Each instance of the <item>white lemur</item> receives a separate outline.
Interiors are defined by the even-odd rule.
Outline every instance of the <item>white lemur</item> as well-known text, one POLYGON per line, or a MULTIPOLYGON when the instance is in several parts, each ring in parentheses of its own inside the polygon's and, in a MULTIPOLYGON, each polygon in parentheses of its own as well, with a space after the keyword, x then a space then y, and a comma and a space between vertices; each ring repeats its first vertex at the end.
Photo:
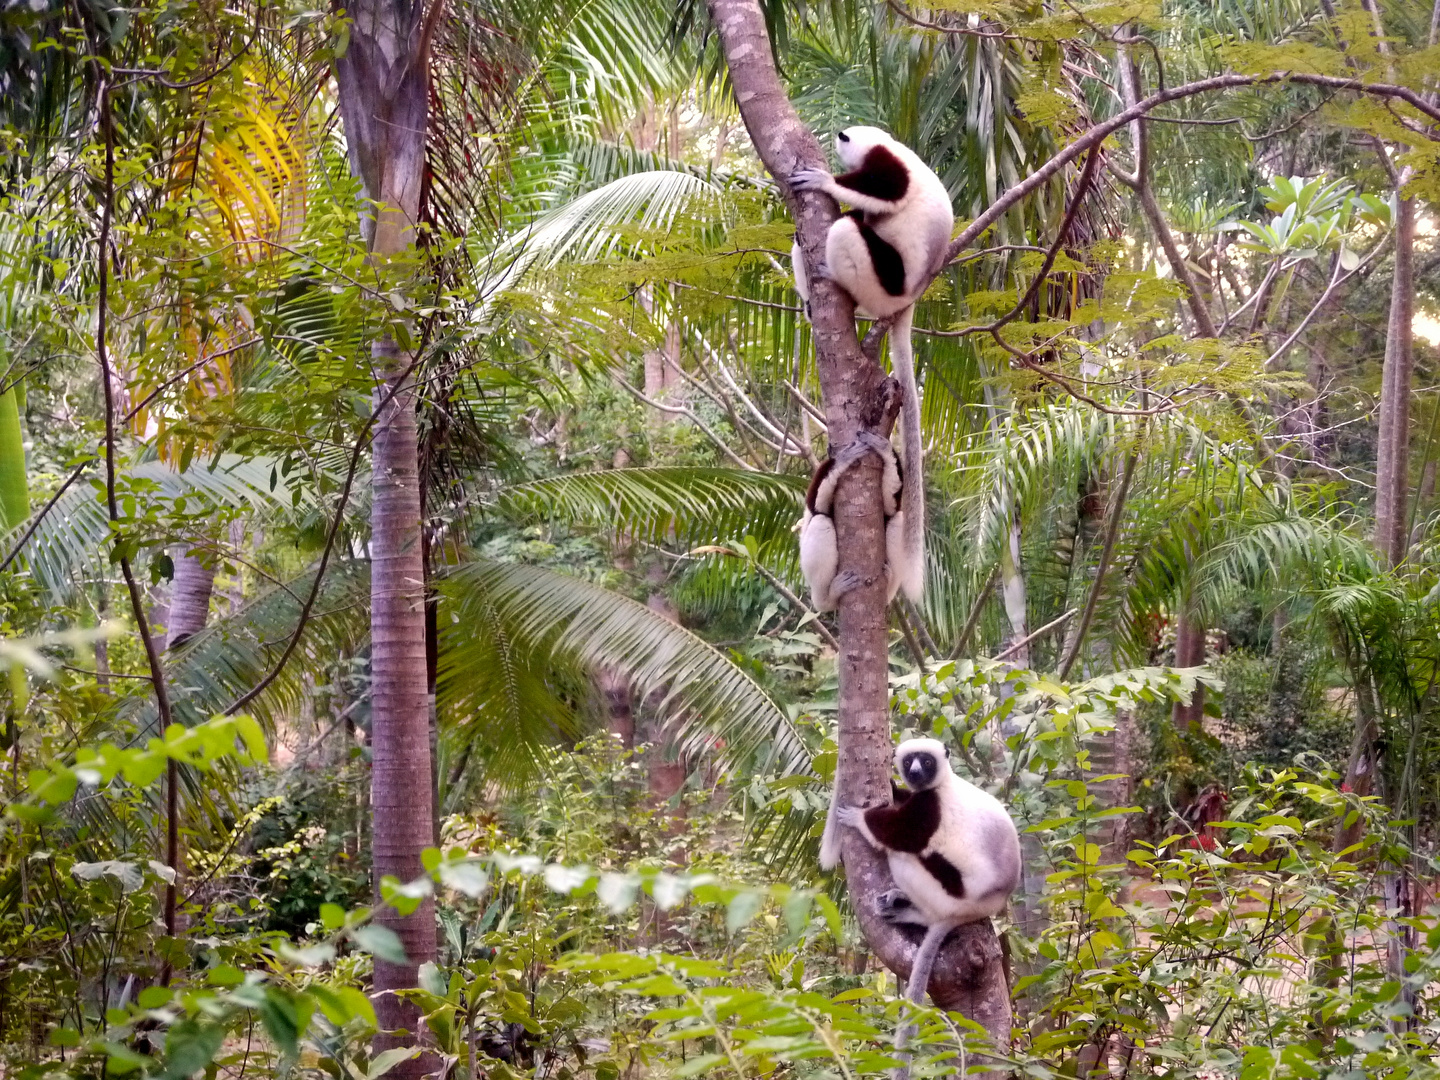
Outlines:
POLYGON ((839 860, 838 826, 855 827, 874 848, 886 854, 896 888, 879 897, 882 916, 893 922, 918 924, 928 927, 912 966, 908 995, 912 1002, 922 1002, 940 946, 953 928, 997 914, 1021 880, 1021 855, 1017 831, 1007 811, 993 796, 953 774, 944 744, 934 739, 918 738, 902 742, 895 751, 896 768, 909 790, 892 789, 893 805, 867 809, 832 806, 821 845, 821 867, 831 870, 839 860))
POLYGON ((873 433, 861 431, 855 443, 823 461, 813 474, 806 496, 804 513, 798 527, 800 535, 800 567, 811 589, 813 603, 817 611, 834 611, 841 596, 860 580, 853 570, 838 575, 838 549, 833 517, 834 496, 840 478, 846 470, 866 452, 874 452, 882 458, 882 508, 886 521, 887 579, 887 602, 893 598, 902 581, 894 569, 904 564, 904 516, 900 508, 904 476, 891 444, 873 433))
MULTIPOLYGON (((902 487, 893 452, 887 446, 886 481, 897 493, 898 507, 887 506, 887 553, 892 597, 897 586, 918 603, 924 588, 924 490, 919 396, 915 378, 911 333, 913 306, 942 263, 955 220, 948 192, 937 176, 915 153, 878 127, 854 126, 836 133, 836 154, 849 171, 837 177, 818 169, 801 169, 792 174, 788 183, 795 191, 821 191, 855 208, 835 221, 828 231, 825 265, 815 270, 845 288, 863 317, 893 319, 889 333, 892 370, 902 389, 904 463, 909 475, 902 487)), ((820 526, 811 538, 809 564, 830 569, 830 580, 810 579, 813 593, 835 601, 850 583, 834 581, 834 534, 820 526), (829 544, 829 553, 819 552, 819 544, 829 544)), ((791 250, 796 287, 808 309, 809 280, 798 244, 791 250)), ((830 472, 829 495, 846 465, 837 462, 830 472)), ((806 529, 801 525, 802 569, 806 563, 806 529)), ((807 502, 808 516, 822 513, 807 502)))

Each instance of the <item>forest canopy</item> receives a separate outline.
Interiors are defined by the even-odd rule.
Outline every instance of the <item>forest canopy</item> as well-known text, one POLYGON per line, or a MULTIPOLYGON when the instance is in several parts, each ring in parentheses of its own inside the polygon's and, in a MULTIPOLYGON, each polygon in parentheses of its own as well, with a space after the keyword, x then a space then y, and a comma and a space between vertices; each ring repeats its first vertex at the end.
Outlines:
POLYGON ((1440 542, 1440 0, 976 0, 792 3, 781 0, 358 0, 352 5, 28 0, 0 13, 0 1077, 39 1080, 313 1077, 413 1080, 1017 1076, 1258 1080, 1440 1076, 1440 542), (895 925, 897 865, 922 865, 957 900, 1000 855, 972 811, 994 797, 1019 834, 1013 892, 950 932, 927 979, 921 929, 895 925), (942 804, 923 834, 869 841, 838 808, 887 808, 908 822, 942 804), (935 788, 891 760, 898 743, 938 739, 935 788), (868 309, 835 238, 844 234, 892 309, 868 309), (901 524, 924 543, 916 581, 902 585, 901 524))

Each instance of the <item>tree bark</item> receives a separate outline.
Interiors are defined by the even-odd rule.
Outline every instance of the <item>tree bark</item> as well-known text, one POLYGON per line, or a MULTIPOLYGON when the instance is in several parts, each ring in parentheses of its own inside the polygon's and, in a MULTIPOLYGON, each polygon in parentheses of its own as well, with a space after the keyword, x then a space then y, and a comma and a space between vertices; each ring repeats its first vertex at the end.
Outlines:
POLYGON ((195 554, 185 554, 174 560, 175 570, 171 588, 171 599, 167 627, 166 648, 174 648, 205 626, 217 568, 212 560, 208 566, 195 554))
MULTIPOLYGON (((1194 667, 1203 664, 1205 659, 1205 626, 1197 617, 1189 603, 1185 601, 1178 616, 1174 663, 1176 667, 1194 667)), ((1190 731, 1198 730, 1203 722, 1204 710, 1204 687, 1197 684, 1189 704, 1176 703, 1173 707, 1172 721, 1177 728, 1190 731)))
MULTIPOLYGON (((431 748, 427 684, 425 601, 413 362, 388 334, 371 346, 379 381, 375 395, 378 414, 372 450, 372 859, 375 882, 390 874, 404 883, 424 874, 420 853, 433 841, 431 748)), ((413 250, 423 188, 428 104, 429 41, 440 2, 413 5, 400 0, 358 0, 347 9, 353 20, 347 52, 335 64, 340 106, 351 165, 372 205, 364 227, 373 264, 384 273, 398 256, 413 250)), ((437 957, 434 902, 428 898, 407 917, 385 908, 377 918, 399 936, 407 958, 402 964, 375 958, 373 990, 380 1028, 409 1034, 378 1036, 376 1050, 422 1041, 423 1027, 418 1010, 392 992, 417 986, 419 966, 437 957)), ((422 1076, 431 1065, 421 1056, 399 1064, 395 1074, 402 1080, 422 1076)))
POLYGON ((1376 473, 1375 544, 1390 566, 1398 565, 1406 556, 1408 523, 1407 513, 1410 403, 1413 368, 1413 341, 1412 328, 1414 301, 1413 263, 1416 222, 1414 199, 1398 199, 1395 235, 1395 263, 1382 377, 1376 473))
MULTIPOLYGON (((883 519, 880 512, 879 461, 869 454, 840 482, 834 509, 842 571, 853 570, 862 582, 840 602, 838 798, 849 804, 870 806, 888 803, 893 748, 888 713, 888 621, 886 616, 883 519)), ((803 256, 811 268, 822 264, 827 231, 839 210, 828 196, 792 192, 785 181, 798 167, 826 167, 826 158, 813 134, 802 123, 781 87, 760 6, 755 0, 707 0, 725 55, 740 112, 758 155, 784 192, 795 220, 803 256)), ((831 446, 845 446, 864 428, 887 436, 899 404, 894 383, 860 352, 851 299, 829 280, 812 275, 810 316, 831 446)), ((998 940, 988 919, 956 930, 937 962, 929 989, 937 1006, 959 1011, 983 1025, 1000 1049, 1009 1046, 1011 1011, 998 940)), ((862 932, 876 956, 899 975, 907 977, 919 942, 880 917, 875 900, 891 883, 886 862, 854 830, 844 830, 842 850, 850 894, 862 932)))

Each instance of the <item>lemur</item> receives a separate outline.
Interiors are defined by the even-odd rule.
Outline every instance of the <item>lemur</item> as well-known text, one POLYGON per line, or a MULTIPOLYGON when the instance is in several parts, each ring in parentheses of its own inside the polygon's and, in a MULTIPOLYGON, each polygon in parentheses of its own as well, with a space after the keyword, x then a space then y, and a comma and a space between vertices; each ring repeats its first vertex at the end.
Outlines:
MULTIPOLYGON (((903 486, 892 448, 884 449, 886 483, 893 485, 894 497, 887 495, 887 556, 892 597, 897 588, 918 603, 924 588, 924 496, 920 399, 915 379, 911 331, 914 304, 942 264, 954 221, 949 193, 936 175, 915 153, 878 127, 854 126, 836 133, 836 154, 849 171, 835 177, 821 169, 801 169, 790 175, 790 186, 797 191, 821 191, 854 208, 836 220, 828 230, 825 265, 814 269, 843 287, 864 317, 893 319, 889 334, 892 370, 901 387, 905 481, 903 486)), ((828 579, 807 576, 814 594, 835 602, 851 583, 834 581, 838 558, 833 531, 821 525, 809 537, 801 526, 802 569, 807 563, 829 573, 828 579)), ((809 311, 809 278, 798 244, 791 251, 797 288, 809 311)), ((820 469, 830 471, 830 496, 845 466, 827 469, 828 461, 820 469)), ((821 513, 806 502, 809 516, 821 513)))
POLYGON ((907 997, 916 1004, 922 1002, 939 949, 952 928, 998 914, 1021 879, 1021 855, 1017 831, 1007 811, 993 796, 953 774, 944 744, 932 738, 917 738, 904 741, 895 750, 895 765, 908 790, 892 789, 893 805, 866 809, 832 804, 821 845, 821 867, 832 870, 840 858, 838 826, 854 827, 878 851, 885 853, 896 888, 879 897, 880 913, 891 922, 920 924, 927 928, 912 967, 907 997))

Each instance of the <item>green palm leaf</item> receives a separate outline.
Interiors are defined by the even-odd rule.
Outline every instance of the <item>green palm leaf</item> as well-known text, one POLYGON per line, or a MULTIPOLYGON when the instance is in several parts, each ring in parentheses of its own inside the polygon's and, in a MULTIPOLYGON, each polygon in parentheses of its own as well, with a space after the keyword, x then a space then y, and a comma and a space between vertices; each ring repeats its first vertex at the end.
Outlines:
POLYGON ((543 479, 509 487, 502 496, 502 507, 512 513, 608 530, 624 530, 627 536, 653 543, 678 542, 686 547, 723 540, 747 533, 764 542, 786 536, 799 513, 806 481, 799 477, 724 468, 655 467, 597 471, 543 479))
MULTIPOLYGON (((109 520, 102 490, 92 483, 78 483, 62 495, 39 523, 20 556, 38 582, 58 599, 65 598, 76 579, 102 576, 108 565, 109 520)), ((194 465, 180 472, 157 460, 136 465, 123 472, 125 479, 153 482, 163 500, 199 496, 216 505, 247 508, 260 514, 293 507, 292 493, 278 473, 277 462, 265 457, 244 458, 224 454, 212 465, 194 465)), ((22 525, 5 538, 7 549, 16 542, 26 526, 22 525)))
POLYGON ((788 773, 808 768, 808 753, 788 717, 754 680, 712 645, 640 603, 580 579, 535 566, 477 560, 456 570, 441 586, 449 617, 442 611, 442 649, 439 694, 452 717, 481 717, 486 725, 505 724, 505 729, 487 732, 505 765, 538 764, 538 749, 564 731, 556 692, 541 685, 536 677, 541 663, 570 671, 609 668, 624 671, 641 695, 664 694, 661 707, 677 715, 682 749, 715 752, 732 764, 766 752, 788 773), (532 709, 530 693, 545 690, 532 709))

